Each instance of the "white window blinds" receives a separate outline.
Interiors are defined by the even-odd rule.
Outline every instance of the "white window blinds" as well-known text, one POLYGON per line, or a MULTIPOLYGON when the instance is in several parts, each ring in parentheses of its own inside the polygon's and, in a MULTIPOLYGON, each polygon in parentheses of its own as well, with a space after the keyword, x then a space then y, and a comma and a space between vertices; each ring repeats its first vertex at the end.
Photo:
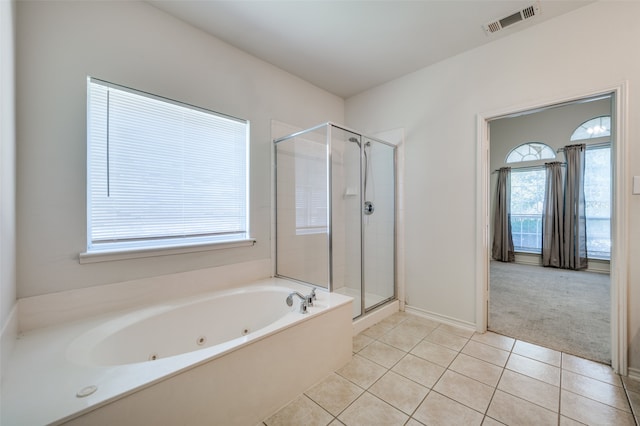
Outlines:
POLYGON ((248 238, 248 122, 90 78, 88 82, 88 252, 133 248, 176 246, 241 240, 248 238))

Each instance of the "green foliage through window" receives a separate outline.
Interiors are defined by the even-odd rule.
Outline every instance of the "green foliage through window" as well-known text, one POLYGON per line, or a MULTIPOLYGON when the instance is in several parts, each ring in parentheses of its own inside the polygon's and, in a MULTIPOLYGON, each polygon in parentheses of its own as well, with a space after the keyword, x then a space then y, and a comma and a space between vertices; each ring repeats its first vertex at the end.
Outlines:
MULTIPOLYGON (((609 146, 600 146, 596 148, 587 149, 585 157, 585 204, 587 227, 587 252, 589 258, 604 259, 609 259, 611 250, 611 150, 609 146)), ((542 235, 543 207, 545 192, 545 170, 541 168, 528 168, 524 170, 513 169, 511 177, 511 218, 512 232, 515 250, 520 252, 541 253, 542 243, 542 235)))

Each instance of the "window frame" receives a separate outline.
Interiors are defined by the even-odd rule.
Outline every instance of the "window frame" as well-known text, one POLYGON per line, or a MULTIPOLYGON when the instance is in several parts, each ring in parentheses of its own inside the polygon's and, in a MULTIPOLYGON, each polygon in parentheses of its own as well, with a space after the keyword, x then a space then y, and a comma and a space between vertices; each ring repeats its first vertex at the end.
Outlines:
MULTIPOLYGON (((598 150, 608 150, 609 160, 609 215, 607 219, 609 227, 609 249, 608 256, 602 256, 601 253, 607 253, 600 251, 595 252, 587 247, 587 258, 590 260, 605 261, 610 261, 611 257, 612 229, 611 225, 612 217, 612 187, 613 181, 612 166, 610 160, 613 152, 611 142, 603 143, 602 144, 586 145, 585 157, 585 161, 590 161, 586 157, 588 154, 598 150), (597 253, 598 255, 592 255, 589 253, 597 253)), ((596 216, 587 216, 585 211, 585 221, 604 219, 596 216)), ((594 201, 590 199, 587 201, 586 181, 585 184, 585 204, 594 201)), ((587 225, 587 246, 589 245, 589 228, 587 225)), ((585 170, 585 176, 586 174, 586 168, 585 170)))
MULTIPOLYGON (((86 251, 79 254, 79 263, 89 263, 124 259, 196 252, 254 245, 256 240, 250 237, 250 124, 249 120, 241 119, 171 99, 90 77, 87 77, 87 165, 86 236, 86 251), (92 84, 105 87, 109 90, 117 90, 169 105, 177 106, 186 111, 194 111, 199 114, 203 113, 226 120, 234 121, 242 124, 245 132, 244 139, 244 178, 242 182, 244 186, 244 217, 244 231, 230 238, 220 237, 212 233, 204 239, 196 236, 192 237, 169 232, 163 238, 145 237, 146 243, 141 244, 133 240, 122 243, 108 243, 92 244, 92 189, 91 158, 92 154, 91 145, 91 122, 92 118, 91 111, 92 106, 90 97, 92 84)), ((170 155, 161 150, 160 155, 170 155)), ((166 226, 171 227, 172 223, 167 222, 166 226)))
POLYGON ((583 122, 572 132, 570 139, 571 142, 584 141, 601 138, 611 138, 611 115, 600 115, 602 116, 597 116, 583 122), (594 131, 590 132, 588 131, 594 128, 594 131), (585 132, 588 136, 583 137, 585 132))
POLYGON ((505 159, 505 164, 523 163, 544 160, 552 160, 556 158, 556 153, 552 147, 542 142, 527 142, 519 145, 510 150, 505 159), (523 148, 527 148, 536 153, 523 154, 519 151, 523 148), (514 154, 520 155, 520 159, 510 158, 514 154), (527 156, 535 156, 535 158, 524 158, 527 156), (551 152, 552 156, 542 156, 547 155, 551 152))
MULTIPOLYGON (((542 174, 543 181, 545 176, 545 171, 544 166, 532 166, 534 167, 512 168, 511 187, 509 187, 511 204, 510 209, 510 218, 512 229, 512 237, 515 233, 515 228, 513 219, 515 215, 530 216, 528 219, 534 219, 539 223, 535 226, 541 228, 535 233, 540 235, 539 241, 537 241, 537 247, 525 247, 518 245, 517 246, 514 240, 514 251, 517 253, 538 254, 542 254, 542 228, 543 210, 542 205, 539 213, 514 213, 513 210, 514 199, 513 194, 513 189, 514 177, 518 174, 542 174)), ((543 182, 542 189, 543 189, 541 198, 538 202, 542 204, 544 201, 544 194, 545 186, 543 182)))

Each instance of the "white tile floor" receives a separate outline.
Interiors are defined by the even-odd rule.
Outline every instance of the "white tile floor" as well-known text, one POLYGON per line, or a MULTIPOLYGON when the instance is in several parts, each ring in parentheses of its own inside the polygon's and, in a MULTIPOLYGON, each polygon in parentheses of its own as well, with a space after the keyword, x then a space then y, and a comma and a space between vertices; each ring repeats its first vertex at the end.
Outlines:
POLYGON ((262 424, 269 426, 286 425, 385 425, 563 425, 637 425, 631 406, 637 417, 640 406, 640 383, 614 374, 608 366, 489 332, 480 334, 405 313, 397 313, 353 338, 354 356, 348 364, 308 390, 262 424))

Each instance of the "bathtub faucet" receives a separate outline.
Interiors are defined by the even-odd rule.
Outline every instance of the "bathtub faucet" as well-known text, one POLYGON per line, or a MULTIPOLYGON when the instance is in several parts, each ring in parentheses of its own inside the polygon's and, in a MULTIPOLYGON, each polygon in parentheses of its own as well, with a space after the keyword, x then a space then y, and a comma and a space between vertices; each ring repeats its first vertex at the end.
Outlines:
POLYGON ((312 306, 314 305, 313 301, 317 299, 316 295, 315 288, 312 288, 311 293, 305 297, 308 306, 312 306))
POLYGON ((296 296, 301 299, 300 309, 300 313, 304 314, 308 313, 308 297, 304 296, 300 293, 296 291, 292 291, 294 292, 290 293, 286 300, 286 302, 288 306, 292 306, 293 304, 293 296, 296 296))

